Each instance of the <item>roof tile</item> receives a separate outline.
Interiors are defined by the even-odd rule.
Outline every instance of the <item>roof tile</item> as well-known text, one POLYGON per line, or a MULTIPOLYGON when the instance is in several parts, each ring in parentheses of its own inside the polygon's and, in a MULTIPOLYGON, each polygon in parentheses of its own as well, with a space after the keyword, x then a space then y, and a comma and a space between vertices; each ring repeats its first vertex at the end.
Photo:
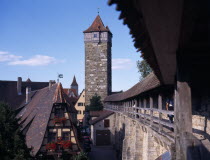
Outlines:
POLYGON ((88 29, 83 32, 83 33, 94 32, 104 31, 105 32, 110 32, 111 33, 108 27, 109 26, 105 27, 102 21, 100 16, 98 14, 97 16, 92 24, 88 29))
POLYGON ((153 72, 151 73, 141 81, 132 87, 128 90, 124 92, 116 94, 111 95, 107 97, 106 97, 104 101, 108 101, 106 102, 113 101, 121 101, 129 98, 134 97, 142 93, 157 87, 160 86, 160 82, 153 72))

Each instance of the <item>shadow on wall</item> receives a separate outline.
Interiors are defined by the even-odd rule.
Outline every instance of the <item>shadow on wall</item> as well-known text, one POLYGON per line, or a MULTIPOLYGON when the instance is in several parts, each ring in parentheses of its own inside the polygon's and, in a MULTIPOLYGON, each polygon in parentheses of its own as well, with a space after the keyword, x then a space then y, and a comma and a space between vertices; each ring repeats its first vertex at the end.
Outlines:
POLYGON ((119 131, 116 131, 115 129, 115 143, 114 147, 116 151, 116 156, 118 160, 122 160, 122 155, 123 145, 123 141, 125 137, 125 125, 123 122, 122 129, 121 127, 119 131))
POLYGON ((199 115, 197 116, 193 115, 193 133, 195 133, 203 136, 203 139, 200 138, 200 140, 203 140, 208 139, 209 142, 210 140, 210 135, 209 133, 210 129, 209 125, 210 127, 210 118, 205 116, 201 116, 199 115))
POLYGON ((210 158, 210 153, 204 146, 200 144, 201 145, 197 145, 192 147, 188 147, 187 152, 187 160, 209 160, 210 158))
POLYGON ((182 142, 182 145, 183 149, 187 146, 189 146, 185 149, 187 149, 187 156, 186 154, 187 160, 209 160, 210 158, 210 153, 206 147, 206 146, 203 145, 194 135, 190 133, 186 133, 184 138, 182 142))

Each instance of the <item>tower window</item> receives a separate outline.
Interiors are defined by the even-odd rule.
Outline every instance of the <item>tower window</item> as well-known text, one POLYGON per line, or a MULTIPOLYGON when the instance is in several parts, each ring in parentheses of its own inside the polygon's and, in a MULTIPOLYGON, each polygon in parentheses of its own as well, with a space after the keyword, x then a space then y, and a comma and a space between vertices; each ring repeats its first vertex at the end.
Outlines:
POLYGON ((94 34, 94 38, 97 38, 97 34, 94 34))

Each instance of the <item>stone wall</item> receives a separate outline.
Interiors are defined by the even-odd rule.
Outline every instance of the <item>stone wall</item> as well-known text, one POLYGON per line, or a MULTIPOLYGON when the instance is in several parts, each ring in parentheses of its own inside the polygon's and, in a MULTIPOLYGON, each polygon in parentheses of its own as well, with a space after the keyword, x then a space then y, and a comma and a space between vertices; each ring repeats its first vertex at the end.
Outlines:
POLYGON ((207 117, 199 115, 193 115, 192 121, 193 127, 193 129, 196 129, 204 132, 208 134, 209 136, 210 134, 210 119, 207 117))
POLYGON ((198 94, 195 92, 193 92, 192 107, 193 111, 192 109, 193 114, 192 117, 192 121, 193 135, 197 138, 199 139, 209 152, 210 152, 210 97, 208 94, 208 93, 203 92, 202 94, 198 94))
POLYGON ((118 156, 119 160, 154 160, 167 151, 171 152, 172 158, 173 159, 175 159, 174 154, 175 149, 174 147, 174 143, 169 141, 168 140, 167 138, 162 136, 158 133, 153 131, 150 127, 144 125, 126 116, 119 113, 115 113, 115 123, 114 121, 115 127, 111 129, 113 129, 112 133, 115 133, 115 137, 114 146, 118 154, 118 156))
POLYGON ((198 115, 193 115, 192 118, 193 135, 200 140, 209 152, 210 152, 210 118, 204 116, 198 115))
POLYGON ((89 101, 96 92, 99 96, 101 96, 102 101, 103 101, 105 97, 111 93, 111 47, 111 43, 105 42, 100 43, 86 42, 85 45, 85 93, 86 91, 85 100, 85 104, 87 105, 91 102, 89 101))

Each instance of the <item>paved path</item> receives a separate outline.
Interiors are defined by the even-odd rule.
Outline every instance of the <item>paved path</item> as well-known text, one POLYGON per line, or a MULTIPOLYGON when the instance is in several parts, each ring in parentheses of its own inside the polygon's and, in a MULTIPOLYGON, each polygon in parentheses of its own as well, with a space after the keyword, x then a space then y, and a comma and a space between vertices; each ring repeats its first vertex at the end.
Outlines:
POLYGON ((90 160, 117 160, 116 157, 116 152, 114 151, 112 146, 91 146, 91 151, 89 155, 90 160))

